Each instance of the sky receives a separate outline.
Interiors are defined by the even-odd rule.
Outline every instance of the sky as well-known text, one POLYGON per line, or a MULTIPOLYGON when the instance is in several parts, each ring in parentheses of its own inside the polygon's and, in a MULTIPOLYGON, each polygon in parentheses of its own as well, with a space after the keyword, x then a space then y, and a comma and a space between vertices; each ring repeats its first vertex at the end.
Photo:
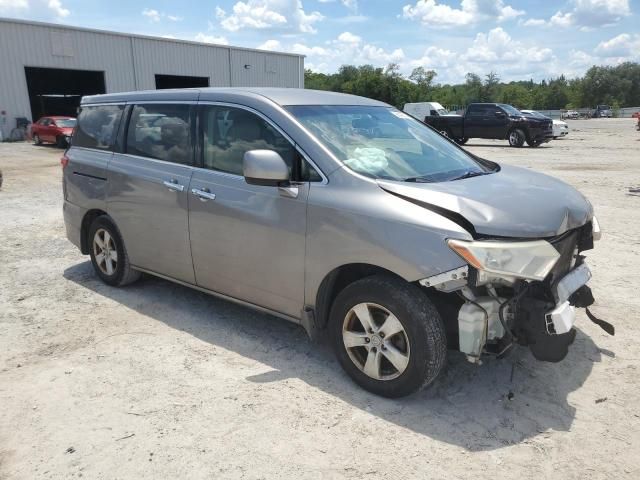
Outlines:
POLYGON ((407 75, 417 66, 436 70, 438 83, 462 83, 467 72, 485 74, 494 70, 503 81, 551 78, 563 74, 568 77, 581 76, 591 65, 613 65, 626 61, 640 61, 640 0, 560 0, 550 1, 516 0, 221 0, 215 1, 192 0, 179 2, 166 0, 133 1, 129 0, 94 1, 88 0, 0 0, 0 16, 58 23, 116 31, 305 54, 305 68, 324 73, 333 73, 343 64, 386 66, 390 62, 399 64, 402 73, 407 75))

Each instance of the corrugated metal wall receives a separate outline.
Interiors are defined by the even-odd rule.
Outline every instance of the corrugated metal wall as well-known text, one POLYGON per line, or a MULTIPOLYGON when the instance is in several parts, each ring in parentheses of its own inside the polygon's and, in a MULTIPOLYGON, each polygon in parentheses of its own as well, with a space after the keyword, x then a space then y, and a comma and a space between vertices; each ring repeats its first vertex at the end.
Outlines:
POLYGON ((155 74, 161 74, 209 77, 210 86, 257 86, 304 87, 304 58, 299 56, 165 39, 136 36, 74 28, 48 24, 0 19, 0 112, 5 111, 6 115, 0 117, 0 127, 6 139, 15 124, 15 117, 25 117, 32 119, 24 66, 100 71, 104 72, 107 93, 155 88, 155 74))

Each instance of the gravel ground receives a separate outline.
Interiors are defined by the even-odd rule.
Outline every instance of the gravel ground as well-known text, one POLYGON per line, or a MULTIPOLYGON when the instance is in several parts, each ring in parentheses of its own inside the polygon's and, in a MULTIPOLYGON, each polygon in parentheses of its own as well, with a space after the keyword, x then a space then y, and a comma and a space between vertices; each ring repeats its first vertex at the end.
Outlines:
POLYGON ((467 148, 486 158, 536 169, 559 177, 581 190, 591 199, 604 230, 603 240, 587 255, 594 274, 595 314, 615 324, 618 333, 611 337, 578 313, 579 334, 567 358, 560 364, 537 363, 525 348, 502 360, 487 359, 480 367, 469 364, 458 354, 450 353, 447 370, 430 389, 403 400, 385 400, 357 388, 342 372, 326 344, 311 344, 300 327, 152 277, 124 289, 109 288, 96 278, 89 262, 65 238, 61 207, 59 150, 25 144, 0 144, 0 166, 5 176, 0 198, 0 479, 295 478, 484 478, 488 471, 495 478, 640 479, 640 410, 638 324, 640 313, 640 197, 628 193, 629 187, 640 187, 640 136, 629 119, 572 121, 570 137, 536 148, 509 149, 504 141, 471 141, 467 148))

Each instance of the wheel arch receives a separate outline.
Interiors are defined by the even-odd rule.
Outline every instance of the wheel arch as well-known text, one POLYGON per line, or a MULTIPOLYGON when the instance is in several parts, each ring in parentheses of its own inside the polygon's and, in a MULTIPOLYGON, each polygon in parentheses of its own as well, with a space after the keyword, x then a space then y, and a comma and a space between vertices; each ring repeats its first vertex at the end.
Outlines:
POLYGON ((86 255, 90 253, 89 237, 89 229, 93 221, 98 217, 104 215, 109 216, 106 212, 100 209, 89 209, 85 214, 82 220, 81 227, 81 252, 86 255))
POLYGON ((332 305, 335 299, 340 292, 349 285, 356 281, 369 276, 382 274, 392 276, 407 281, 407 280, 392 271, 376 265, 364 263, 348 263, 335 268, 324 277, 320 284, 316 295, 315 304, 315 317, 316 327, 322 329, 326 327, 332 305))

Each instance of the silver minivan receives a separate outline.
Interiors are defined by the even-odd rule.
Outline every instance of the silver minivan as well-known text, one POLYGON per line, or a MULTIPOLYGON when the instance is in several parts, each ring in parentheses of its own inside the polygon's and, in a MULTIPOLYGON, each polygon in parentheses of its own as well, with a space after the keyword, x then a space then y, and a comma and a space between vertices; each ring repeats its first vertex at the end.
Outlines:
POLYGON ((97 275, 110 286, 124 286, 149 273, 301 324, 313 339, 326 332, 344 369, 363 389, 393 398, 409 394, 433 382, 445 365, 447 348, 462 351, 470 361, 478 362, 483 355, 504 355, 514 344, 529 346, 536 359, 561 361, 574 338, 575 307, 588 307, 594 300, 586 284, 591 275, 581 252, 591 249, 600 231, 589 202, 578 191, 558 180, 535 172, 478 158, 408 115, 384 103, 351 95, 296 89, 248 88, 206 88, 110 94, 83 98, 71 146, 63 156, 64 219, 68 238, 85 254, 89 254, 97 275))

